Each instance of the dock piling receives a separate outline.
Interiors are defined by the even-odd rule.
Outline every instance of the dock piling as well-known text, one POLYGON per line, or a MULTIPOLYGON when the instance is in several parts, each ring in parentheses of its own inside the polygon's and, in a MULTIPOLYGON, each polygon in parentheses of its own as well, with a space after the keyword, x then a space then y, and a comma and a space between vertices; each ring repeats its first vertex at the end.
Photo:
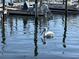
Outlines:
POLYGON ((37 3, 38 4, 37 0, 35 0, 35 18, 36 20, 38 16, 37 11, 37 5, 38 7, 37 3))

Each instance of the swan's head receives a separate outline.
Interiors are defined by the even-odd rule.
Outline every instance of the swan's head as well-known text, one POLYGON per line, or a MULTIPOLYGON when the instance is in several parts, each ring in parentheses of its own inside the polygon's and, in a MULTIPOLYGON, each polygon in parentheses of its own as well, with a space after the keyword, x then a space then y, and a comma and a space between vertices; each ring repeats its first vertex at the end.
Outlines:
POLYGON ((47 30, 47 27, 44 27, 43 33, 44 32, 48 31, 47 30))

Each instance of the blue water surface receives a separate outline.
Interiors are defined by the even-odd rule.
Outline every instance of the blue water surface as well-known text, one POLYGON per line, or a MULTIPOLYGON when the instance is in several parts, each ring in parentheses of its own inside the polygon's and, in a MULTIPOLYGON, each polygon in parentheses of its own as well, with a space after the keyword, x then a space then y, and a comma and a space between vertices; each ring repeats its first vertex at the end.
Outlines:
POLYGON ((13 58, 18 59, 16 58, 21 59, 36 59, 34 58, 41 59, 45 59, 43 58, 49 59, 47 58, 51 59, 53 58, 58 59, 62 59, 60 58, 67 59, 74 58, 78 59, 79 55, 79 35, 78 37, 79 33, 79 15, 68 15, 67 20, 67 26, 66 33, 63 32, 66 30, 64 30, 65 22, 65 15, 53 14, 49 17, 50 16, 46 17, 39 17, 37 21, 38 21, 38 24, 35 25, 35 21, 33 20, 35 20, 34 16, 21 16, 11 15, 7 16, 6 20, 4 25, 5 25, 4 29, 2 28, 1 19, 0 17, 0 58, 6 59, 5 58, 9 59, 13 58), (42 33, 44 27, 47 27, 48 31, 50 31, 54 32, 54 37, 50 39, 45 39, 46 44, 43 44, 42 38, 43 39, 41 32, 42 33), (37 30, 34 29, 38 28, 37 29, 37 30), (65 36, 63 35, 65 34, 65 36), (2 36, 3 34, 3 38, 2 36), (36 37, 36 41, 35 39, 36 37))

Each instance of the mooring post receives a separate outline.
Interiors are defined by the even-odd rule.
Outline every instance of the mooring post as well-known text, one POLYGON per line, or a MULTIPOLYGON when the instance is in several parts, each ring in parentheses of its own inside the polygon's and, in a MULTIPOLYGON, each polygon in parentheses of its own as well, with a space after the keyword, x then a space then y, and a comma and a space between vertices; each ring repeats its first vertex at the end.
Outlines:
POLYGON ((38 38, 38 21, 37 8, 37 2, 35 2, 35 24, 34 29, 35 27, 34 32, 34 43, 35 47, 34 52, 34 56, 37 56, 38 54, 38 44, 37 46, 38 38))
MULTIPOLYGON (((65 2, 65 15, 67 18, 67 10, 68 12, 67 7, 67 0, 65 2)), ((66 18, 65 21, 67 20, 66 18)))
POLYGON ((38 54, 38 23, 36 19, 35 24, 34 35, 34 43, 35 47, 34 52, 34 56, 37 56, 38 54))
POLYGON ((64 19, 65 17, 64 25, 64 29, 63 38, 62 42, 63 40, 63 47, 66 48, 66 43, 65 43, 67 30, 67 0, 65 0, 65 16, 64 19))
POLYGON ((2 18, 2 24, 3 24, 5 20, 5 16, 4 18, 5 14, 4 16, 5 6, 5 0, 3 0, 3 7, 2 18))
POLYGON ((67 10, 68 12, 67 7, 67 0, 65 2, 65 27, 67 27, 67 10))
POLYGON ((5 0, 3 0, 3 13, 4 15, 5 5, 5 0))
POLYGON ((5 34, 5 26, 4 21, 5 23, 5 17, 4 13, 5 9, 5 0, 3 0, 3 5, 2 9, 3 7, 2 18, 2 41, 1 41, 4 45, 5 43, 5 39, 6 41, 5 34))
POLYGON ((67 0, 65 2, 65 10, 67 13, 67 0))
POLYGON ((37 8, 38 4, 37 0, 35 0, 35 18, 36 20, 38 16, 37 12, 37 8))

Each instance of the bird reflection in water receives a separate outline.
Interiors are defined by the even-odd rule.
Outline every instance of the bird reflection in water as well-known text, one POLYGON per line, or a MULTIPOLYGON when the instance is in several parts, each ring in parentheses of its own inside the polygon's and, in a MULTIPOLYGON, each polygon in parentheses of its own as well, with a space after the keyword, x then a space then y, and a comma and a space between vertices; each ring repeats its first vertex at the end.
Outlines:
POLYGON ((38 40, 38 36, 37 38, 38 34, 37 36, 38 32, 38 21, 39 20, 35 19, 35 25, 34 29, 35 27, 34 34, 34 43, 35 47, 34 52, 34 56, 37 56, 38 54, 38 45, 37 44, 38 40))
POLYGON ((41 38, 41 39, 43 43, 44 46, 46 43, 46 39, 45 38, 41 38))

